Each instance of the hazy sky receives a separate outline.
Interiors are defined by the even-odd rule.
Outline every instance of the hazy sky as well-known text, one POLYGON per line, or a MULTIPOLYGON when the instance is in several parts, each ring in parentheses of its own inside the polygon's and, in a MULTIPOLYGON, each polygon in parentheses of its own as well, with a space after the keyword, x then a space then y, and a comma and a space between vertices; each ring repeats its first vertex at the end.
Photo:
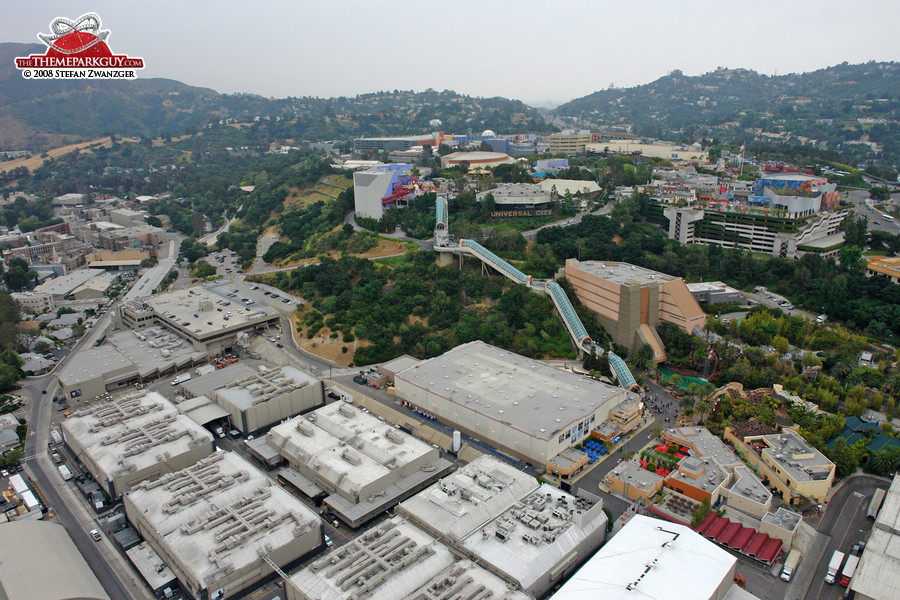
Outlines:
POLYGON ((97 12, 110 35, 108 42, 112 52, 145 58, 143 77, 164 77, 225 92, 250 92, 268 96, 337 96, 397 89, 450 89, 474 96, 506 96, 537 105, 562 102, 610 86, 624 87, 647 83, 677 68, 693 76, 721 67, 747 67, 767 74, 809 71, 847 61, 900 60, 900 2, 889 0, 752 1, 606 1, 410 0, 403 2, 385 0, 257 1, 216 0, 84 1, 79 0, 26 2, 8 0, 0 26, 0 41, 37 42, 37 32, 49 33, 49 22, 59 15, 74 19, 87 12, 97 12))

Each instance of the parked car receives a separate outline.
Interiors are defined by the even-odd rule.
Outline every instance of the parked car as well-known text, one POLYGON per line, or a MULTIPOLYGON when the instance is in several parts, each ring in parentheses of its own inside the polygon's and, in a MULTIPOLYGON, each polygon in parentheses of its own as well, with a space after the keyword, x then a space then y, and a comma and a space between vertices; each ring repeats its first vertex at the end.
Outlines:
POLYGON ((90 532, 91 537, 96 541, 100 541, 101 540, 101 536, 100 532, 96 529, 92 529, 90 532))

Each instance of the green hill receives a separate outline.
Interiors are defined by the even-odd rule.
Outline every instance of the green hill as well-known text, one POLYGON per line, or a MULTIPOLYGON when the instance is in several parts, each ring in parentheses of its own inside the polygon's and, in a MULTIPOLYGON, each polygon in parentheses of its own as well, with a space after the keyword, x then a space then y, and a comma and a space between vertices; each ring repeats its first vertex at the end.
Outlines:
POLYGON ((883 148, 883 158, 890 163, 900 162, 900 62, 870 62, 856 65, 846 63, 807 73, 769 76, 742 69, 721 69, 698 76, 687 76, 678 70, 647 84, 630 88, 602 90, 559 106, 552 114, 578 125, 599 128, 629 125, 636 134, 682 141, 693 141, 706 137, 737 143, 760 141, 795 144, 806 143, 823 149, 834 150, 857 160, 872 158, 867 147, 847 142, 874 142, 883 148))

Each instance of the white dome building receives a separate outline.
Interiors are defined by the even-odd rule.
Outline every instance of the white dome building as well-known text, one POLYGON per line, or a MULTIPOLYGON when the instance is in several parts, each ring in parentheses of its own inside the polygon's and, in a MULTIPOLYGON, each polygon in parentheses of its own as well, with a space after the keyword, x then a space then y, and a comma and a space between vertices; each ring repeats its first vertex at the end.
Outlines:
POLYGON ((489 139, 493 139, 497 137, 494 131, 489 129, 487 129, 482 132, 481 137, 484 140, 489 139))

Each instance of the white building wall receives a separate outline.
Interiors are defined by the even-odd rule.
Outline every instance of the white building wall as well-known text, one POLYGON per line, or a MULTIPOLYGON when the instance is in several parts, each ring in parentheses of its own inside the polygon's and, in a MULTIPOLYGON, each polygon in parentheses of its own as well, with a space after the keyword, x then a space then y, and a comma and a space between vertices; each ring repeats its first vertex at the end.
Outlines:
POLYGON ((385 212, 382 205, 382 198, 387 195, 389 186, 393 177, 394 171, 359 171, 354 173, 354 206, 356 215, 379 220, 385 212))
POLYGON ((547 414, 546 430, 553 433, 548 439, 541 439, 519 429, 512 425, 452 402, 441 396, 411 383, 398 376, 395 381, 397 395, 424 411, 429 412, 443 421, 450 423, 483 442, 495 447, 518 458, 522 458, 535 465, 541 465, 561 451, 578 443, 585 435, 577 439, 563 437, 565 433, 582 421, 594 419, 584 430, 585 434, 607 419, 609 409, 624 398, 625 390, 622 390, 622 398, 614 398, 600 405, 590 414, 573 422, 556 423, 551 413, 547 414))

